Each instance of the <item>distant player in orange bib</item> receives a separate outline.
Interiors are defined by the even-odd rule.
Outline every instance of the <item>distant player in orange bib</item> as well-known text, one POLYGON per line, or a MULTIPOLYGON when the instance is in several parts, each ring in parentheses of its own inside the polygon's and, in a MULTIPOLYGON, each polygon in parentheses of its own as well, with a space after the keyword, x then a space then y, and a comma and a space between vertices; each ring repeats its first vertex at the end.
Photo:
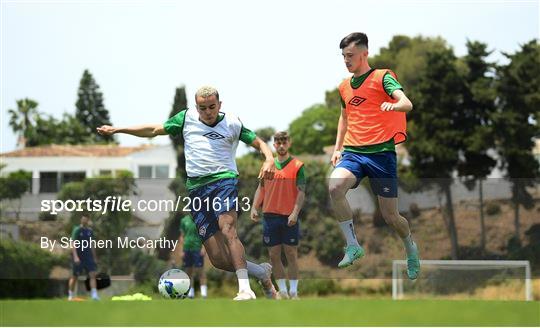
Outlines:
POLYGON ((300 235, 298 216, 305 199, 305 181, 304 164, 299 160, 291 156, 288 151, 291 145, 291 139, 286 131, 274 134, 274 147, 278 155, 275 161, 276 170, 273 180, 262 180, 255 193, 251 215, 251 220, 259 222, 259 211, 262 207, 263 215, 263 244, 268 247, 274 276, 277 282, 281 299, 298 299, 298 277, 297 252, 300 235), (287 291, 285 270, 282 261, 282 250, 287 258, 288 268, 289 290, 287 291))
POLYGON ((333 208, 347 243, 344 256, 338 266, 341 268, 349 266, 364 255, 364 250, 359 244, 355 234, 351 208, 345 196, 349 189, 356 188, 364 177, 368 177, 373 191, 377 196, 380 209, 384 219, 401 237, 405 247, 407 259, 407 275, 412 281, 418 277, 420 270, 418 247, 412 239, 408 221, 398 213, 397 184, 397 165, 395 145, 406 140, 406 113, 412 110, 413 106, 405 94, 394 73, 388 69, 372 69, 368 63, 368 39, 365 33, 352 33, 341 40, 340 46, 346 67, 353 76, 343 81, 339 87, 342 104, 334 152, 331 161, 335 168, 330 177, 329 190, 333 208))

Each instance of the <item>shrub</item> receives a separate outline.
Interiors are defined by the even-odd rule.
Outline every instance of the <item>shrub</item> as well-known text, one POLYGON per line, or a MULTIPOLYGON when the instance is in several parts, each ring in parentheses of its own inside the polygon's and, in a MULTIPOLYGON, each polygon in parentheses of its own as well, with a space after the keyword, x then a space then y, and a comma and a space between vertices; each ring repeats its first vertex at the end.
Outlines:
POLYGON ((487 215, 492 216, 497 215, 501 213, 501 207, 498 203, 492 202, 491 202, 486 205, 485 211, 487 215))
POLYGON ((54 221, 57 219, 57 215, 56 214, 52 214, 48 212, 40 212, 38 217, 40 221, 54 221))
POLYGON ((43 250, 36 245, 27 242, 17 241, 5 238, 0 239, 0 273, 0 298, 32 298, 52 296, 50 293, 51 282, 48 278, 52 268, 55 265, 61 264, 62 258, 56 256, 45 250, 43 250))
POLYGON ((338 225, 337 221, 328 217, 326 217, 321 220, 320 224, 316 227, 316 235, 321 237, 314 239, 314 248, 316 252, 316 257, 321 263, 332 266, 336 266, 343 254, 343 237, 338 225))
POLYGON ((409 206, 409 214, 411 219, 413 219, 419 217, 421 213, 420 208, 419 208, 418 204, 413 202, 409 206))
POLYGON ((299 293, 302 295, 311 295, 324 296, 326 295, 340 293, 342 290, 338 283, 331 279, 304 279, 299 286, 299 293))
POLYGON ((167 263, 158 259, 154 256, 145 253, 138 249, 136 249, 131 251, 131 261, 133 268, 133 272, 134 278, 137 283, 143 283, 151 281, 156 282, 156 287, 159 278, 168 268, 167 263))

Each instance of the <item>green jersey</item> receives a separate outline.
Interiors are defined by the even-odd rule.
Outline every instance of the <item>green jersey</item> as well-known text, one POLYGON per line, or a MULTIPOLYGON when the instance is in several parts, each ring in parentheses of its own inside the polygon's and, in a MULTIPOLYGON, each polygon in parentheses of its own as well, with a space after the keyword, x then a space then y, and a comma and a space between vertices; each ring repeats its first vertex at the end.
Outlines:
POLYGON ((180 231, 184 238, 183 250, 188 251, 199 251, 202 247, 202 243, 198 233, 196 225, 190 215, 187 215, 181 218, 180 227, 180 231))

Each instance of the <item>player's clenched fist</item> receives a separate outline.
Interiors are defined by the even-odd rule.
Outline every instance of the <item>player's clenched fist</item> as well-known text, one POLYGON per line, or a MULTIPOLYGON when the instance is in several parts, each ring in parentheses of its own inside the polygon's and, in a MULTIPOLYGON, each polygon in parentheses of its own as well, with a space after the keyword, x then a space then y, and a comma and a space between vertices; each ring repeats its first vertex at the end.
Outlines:
POLYGON ((395 104, 390 102, 383 102, 380 107, 382 111, 394 111, 395 109, 395 104))
POLYGON ((262 166, 259 174, 258 179, 266 179, 271 180, 273 179, 276 168, 273 159, 272 160, 268 160, 264 162, 262 166))
POLYGON ((331 164, 335 167, 340 160, 341 158, 341 152, 339 151, 334 151, 334 152, 331 158, 331 164))
POLYGON ((102 126, 97 128, 97 132, 101 135, 108 136, 114 134, 116 131, 117 130, 113 127, 109 125, 104 125, 102 126))

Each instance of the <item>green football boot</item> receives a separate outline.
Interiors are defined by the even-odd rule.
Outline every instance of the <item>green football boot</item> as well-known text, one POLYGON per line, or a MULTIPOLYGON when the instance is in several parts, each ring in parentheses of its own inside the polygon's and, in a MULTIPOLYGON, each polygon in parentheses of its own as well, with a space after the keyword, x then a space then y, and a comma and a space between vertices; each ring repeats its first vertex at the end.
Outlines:
POLYGON ((415 252, 412 254, 407 256, 407 275, 409 279, 413 281, 417 279, 420 273, 420 263, 419 254, 416 243, 414 245, 415 252))
POLYGON ((352 265, 354 261, 364 256, 364 249, 360 246, 350 245, 344 248, 345 253, 343 259, 339 262, 338 267, 340 268, 344 268, 349 266, 352 265))

